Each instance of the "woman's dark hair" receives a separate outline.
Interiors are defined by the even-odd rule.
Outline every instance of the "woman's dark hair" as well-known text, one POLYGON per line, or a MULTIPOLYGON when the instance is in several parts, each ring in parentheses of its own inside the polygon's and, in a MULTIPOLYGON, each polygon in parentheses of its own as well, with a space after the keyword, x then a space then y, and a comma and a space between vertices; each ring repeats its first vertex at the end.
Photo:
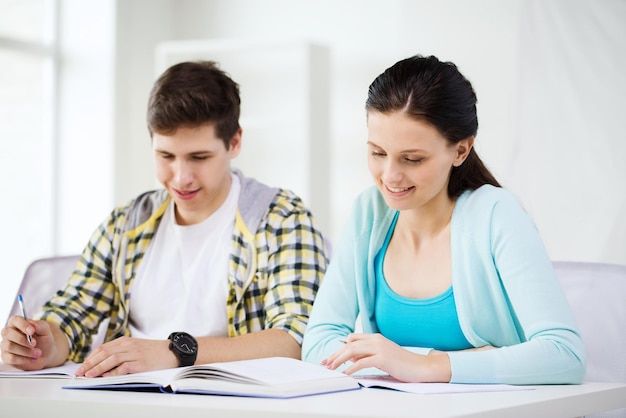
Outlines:
MULTIPOLYGON (((417 55, 398 62, 378 76, 369 87, 368 96, 365 107, 367 112, 376 111, 381 113, 404 112, 413 119, 425 122, 435 127, 450 144, 455 144, 465 139, 476 135, 478 127, 476 104, 477 99, 471 84, 458 70, 455 64, 448 62, 442 62, 434 56, 425 57, 417 55)), ((448 188, 448 195, 453 198, 457 197, 467 190, 474 190, 485 184, 490 184, 500 188, 499 184, 472 147, 468 156, 461 166, 452 168, 448 188)))
POLYGON ((179 127, 194 128, 207 124, 214 123, 216 134, 224 143, 228 150, 230 146, 230 141, 239 128, 240 105, 239 86, 212 61, 197 61, 195 62, 184 62, 171 66, 158 78, 154 84, 149 97, 147 116, 147 124, 151 137, 154 133, 167 134, 173 134, 179 127))

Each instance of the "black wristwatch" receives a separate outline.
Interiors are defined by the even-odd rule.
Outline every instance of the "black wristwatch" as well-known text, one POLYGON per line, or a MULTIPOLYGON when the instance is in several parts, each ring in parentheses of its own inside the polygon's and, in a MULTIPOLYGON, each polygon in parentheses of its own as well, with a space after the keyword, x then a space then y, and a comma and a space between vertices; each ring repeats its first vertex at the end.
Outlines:
POLYGON ((168 338, 170 341, 169 349, 174 352, 179 361, 179 367, 184 366, 190 366, 194 364, 197 358, 198 346, 197 342, 193 336, 185 332, 172 332, 168 338))

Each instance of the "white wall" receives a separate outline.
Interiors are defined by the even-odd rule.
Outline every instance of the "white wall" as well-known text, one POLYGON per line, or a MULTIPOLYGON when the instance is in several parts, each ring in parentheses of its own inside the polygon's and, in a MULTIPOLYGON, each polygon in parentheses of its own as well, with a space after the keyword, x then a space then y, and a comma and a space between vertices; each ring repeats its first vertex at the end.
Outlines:
POLYGON ((514 97, 514 125, 510 137, 510 152, 507 158, 507 183, 521 198, 543 235, 553 259, 596 260, 626 264, 626 188, 624 184, 626 169, 623 158, 626 153, 626 132, 623 125, 625 111, 626 79, 623 75, 626 64, 626 2, 617 0, 590 1, 584 0, 552 1, 526 0, 521 18, 522 37, 518 50, 518 73, 514 97))
MULTIPOLYGON (((417 53, 438 55, 441 59, 454 60, 472 81, 480 94, 481 127, 478 147, 496 173, 502 171, 504 145, 501 139, 506 137, 510 114, 509 99, 515 74, 515 49, 519 16, 519 1, 502 2, 497 0, 432 2, 428 1, 392 1, 383 3, 373 0, 299 2, 286 0, 272 0, 263 2, 182 0, 175 3, 172 26, 172 39, 252 39, 260 37, 271 39, 308 40, 328 47, 330 51, 330 128, 331 154, 329 158, 318 162, 321 169, 329 169, 331 177, 332 222, 327 231, 334 241, 348 215, 351 202, 358 192, 371 184, 365 163, 365 121, 363 108, 368 86, 375 76, 399 59, 417 53)), ((136 106, 146 107, 143 101, 136 106)))
MULTIPOLYGON (((336 240, 348 216, 353 197, 371 183, 365 161, 365 121, 363 107, 369 83, 383 70, 400 59, 417 53, 430 54, 455 62, 477 90, 480 127, 477 142, 478 152, 501 182, 516 193, 535 219, 553 258, 626 263, 626 234, 624 222, 616 223, 626 215, 624 188, 616 187, 603 197, 611 215, 604 219, 602 211, 592 210, 594 202, 553 191, 569 179, 549 175, 577 163, 567 160, 568 138, 555 136, 550 145, 539 143, 516 156, 520 143, 532 144, 519 129, 521 121, 530 117, 541 125, 546 118, 531 108, 533 101, 539 104, 548 100, 541 90, 547 87, 530 79, 533 73, 542 72, 543 62, 539 55, 529 60, 528 53, 534 51, 557 56, 564 43, 572 50, 580 49, 580 62, 584 62, 585 52, 606 46, 594 59, 624 55, 626 39, 619 30, 603 29, 605 24, 626 19, 622 2, 611 0, 510 0, 447 0, 434 2, 426 0, 395 0, 383 2, 376 0, 321 0, 310 2, 286 0, 246 1, 171 0, 170 19, 163 30, 173 40, 224 39, 259 39, 307 40, 327 47, 330 52, 330 157, 318 162, 320 169, 330 171, 331 222, 325 229, 332 240, 336 240), (581 218, 590 226, 574 236, 569 232, 578 229, 581 218), (555 36, 560 42, 545 45, 541 36, 555 36), (525 111, 517 104, 522 94, 526 99, 525 111), (543 173, 530 181, 532 172, 543 173)), ((115 197, 120 201, 154 185, 151 163, 145 161, 144 116, 148 85, 156 75, 150 68, 148 53, 154 43, 136 41, 144 36, 136 34, 124 41, 135 45, 127 51, 129 68, 139 65, 128 78, 128 91, 118 97, 117 103, 135 116, 127 122, 134 135, 118 135, 117 170, 118 179, 128 179, 128 188, 117 182, 115 197), (133 160, 124 162, 122 155, 128 147, 133 160)), ((625 140, 623 132, 613 135, 603 130, 591 149, 609 149, 625 140)), ((544 108, 560 115, 552 120, 561 122, 570 118, 559 102, 560 94, 553 92, 544 108)), ((598 98, 584 96, 586 90, 570 85, 571 106, 598 98)), ((561 59, 555 70, 565 75, 578 69, 561 59)), ((604 171, 592 178, 599 183, 623 173, 621 169, 612 173, 604 171)), ((135 22, 146 9, 134 7, 124 19, 135 22)), ((616 94, 626 94, 621 75, 610 73, 615 79, 616 94)), ((614 100, 612 107, 624 106, 614 100)), ((593 163, 603 165, 598 156, 593 163)), ((550 132, 558 132, 557 124, 550 132)))
MULTIPOLYGON (((47 174, 45 180, 57 185, 49 193, 56 193, 53 202, 54 207, 45 208, 50 212, 49 219, 40 219, 46 226, 34 225, 21 219, 4 219, 23 228, 38 231, 41 235, 41 239, 28 248, 33 252, 29 254, 3 254, 2 260, 5 266, 0 295, 0 319, 8 315, 24 272, 31 261, 36 258, 80 252, 98 223, 104 218, 113 201, 113 156, 114 110, 115 16, 115 4, 111 2, 86 2, 79 0, 59 0, 58 5, 59 24, 56 31, 58 39, 58 84, 56 92, 57 119, 50 123, 51 137, 57 137, 58 142, 54 152, 55 156, 33 156, 33 161, 44 166, 51 165, 52 174, 47 174), (48 235, 37 228, 52 229, 52 242, 48 243, 48 235)), ((12 173, 3 180, 19 183, 20 171, 28 169, 22 166, 14 167, 5 167, 3 173, 12 173)), ((24 194, 37 192, 24 187, 24 194)), ((17 196, 4 196, 6 203, 17 196)), ((11 236, 5 234, 8 242, 11 236)))
POLYGON ((149 135, 146 126, 146 110, 149 92, 155 77, 155 49, 158 43, 172 39, 172 28, 176 23, 173 18, 176 2, 169 0, 117 0, 116 37, 116 53, 115 114, 116 118, 114 142, 115 146, 114 175, 115 203, 120 204, 142 192, 156 187, 149 135))
POLYGON ((114 206, 127 200, 147 189, 156 187, 153 171, 149 137, 146 129, 145 112, 148 96, 155 74, 154 51, 158 43, 171 39, 172 0, 146 0, 91 2, 76 0, 60 0, 60 44, 59 48, 61 67, 59 89, 59 203, 58 238, 55 247, 55 254, 74 254, 81 251, 92 233, 114 206))
POLYGON ((625 84, 623 75, 626 37, 619 24, 626 20, 626 3, 619 0, 439 0, 325 0, 307 1, 285 0, 121 0, 105 2, 61 1, 61 54, 65 71, 60 85, 60 186, 56 254, 79 253, 92 231, 113 207, 156 185, 145 123, 145 111, 149 89, 156 76, 155 48, 162 41, 198 39, 270 38, 310 41, 327 47, 330 52, 330 157, 318 162, 321 169, 330 170, 331 222, 326 232, 336 241, 356 194, 371 184, 365 161, 365 120, 363 108, 369 83, 389 65, 414 53, 431 54, 455 62, 477 89, 480 127, 476 145, 480 154, 501 181, 519 195, 535 219, 553 258, 626 263, 626 189, 620 184, 626 165, 619 160, 626 142, 625 131, 617 126, 624 113, 625 84), (556 78, 570 79, 568 103, 559 103, 560 90, 549 89, 554 104, 546 104, 542 84, 532 84, 533 75, 545 74, 545 57, 560 57, 566 61, 550 61, 556 78), (560 112, 573 106, 572 100, 610 110, 594 112, 587 125, 584 112, 575 125, 567 123, 576 112, 560 112), (517 154, 520 140, 541 130, 543 120, 558 122, 543 140, 517 154), (582 66, 595 75, 593 83, 572 75, 582 66), (585 125, 585 137, 577 136, 574 154, 566 139, 585 125), (529 117, 536 122, 535 131, 521 131, 520 124, 529 117), (609 95, 592 93, 597 85, 612 88, 609 95), (538 118, 532 104, 551 117, 554 111, 559 117, 538 118), (562 55, 563 41, 569 46, 568 55, 562 55), (577 57, 574 64, 567 66, 567 57, 577 57), (569 125, 564 138, 559 126, 569 125), (544 41, 543 35, 550 35, 550 43, 544 41), (524 78, 533 88, 525 89, 524 78), (526 104, 520 109, 520 95, 526 104), (537 25, 544 31, 537 35, 537 25))
POLYGON ((61 0, 59 4, 59 62, 58 121, 57 173, 58 193, 56 213, 58 218, 54 229, 56 254, 71 254, 79 252, 86 243, 91 233, 107 213, 104 207, 112 205, 113 185, 111 181, 113 174, 114 100, 115 26, 115 4, 110 2, 89 3, 78 0, 61 0))

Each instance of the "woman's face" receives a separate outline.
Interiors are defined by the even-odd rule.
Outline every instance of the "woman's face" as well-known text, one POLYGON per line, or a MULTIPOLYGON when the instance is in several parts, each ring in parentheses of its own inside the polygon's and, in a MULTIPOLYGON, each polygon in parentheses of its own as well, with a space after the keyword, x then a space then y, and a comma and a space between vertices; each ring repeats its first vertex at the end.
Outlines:
POLYGON ((427 205, 435 199, 448 198, 447 189, 451 168, 462 163, 470 149, 472 138, 452 145, 430 124, 413 119, 402 112, 384 113, 370 111, 368 115, 368 167, 374 181, 389 207, 396 210, 405 210, 418 209, 427 205))

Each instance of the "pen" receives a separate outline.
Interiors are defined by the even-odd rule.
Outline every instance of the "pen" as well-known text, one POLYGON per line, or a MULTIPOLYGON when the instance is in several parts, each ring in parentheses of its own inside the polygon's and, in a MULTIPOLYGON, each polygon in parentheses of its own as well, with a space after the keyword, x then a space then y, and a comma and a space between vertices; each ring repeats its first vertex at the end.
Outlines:
MULTIPOLYGON (((25 320, 28 320, 24 306, 23 299, 21 294, 19 294, 18 297, 18 301, 21 312, 22 315, 25 320)), ((32 345, 32 339, 30 335, 28 333, 27 335, 27 340, 30 346, 31 343, 32 345)))

